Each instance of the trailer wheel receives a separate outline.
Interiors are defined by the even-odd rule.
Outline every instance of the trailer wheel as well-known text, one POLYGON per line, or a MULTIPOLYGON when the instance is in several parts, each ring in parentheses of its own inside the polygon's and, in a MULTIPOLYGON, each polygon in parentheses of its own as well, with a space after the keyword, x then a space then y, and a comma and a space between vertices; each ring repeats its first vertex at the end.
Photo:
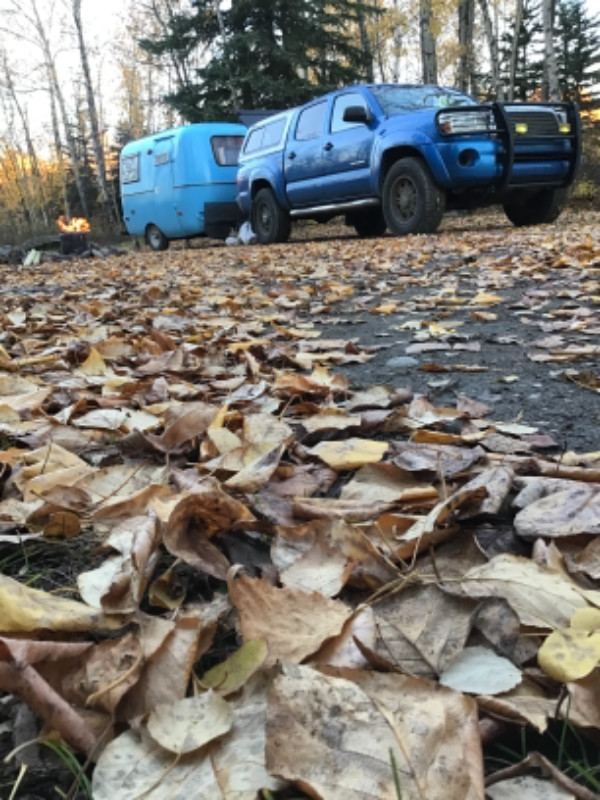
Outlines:
POLYGON ((270 188, 262 188, 257 193, 252 202, 251 211, 251 220, 252 228, 259 242, 265 244, 288 241, 291 230, 291 223, 289 215, 279 204, 275 196, 270 188))
POLYGON ((169 245, 169 241, 160 229, 155 224, 149 224, 146 230, 146 242, 153 251, 163 251, 168 249, 169 245))
POLYGON ((445 199, 444 194, 434 181, 427 167, 418 157, 406 157, 400 159, 393 164, 385 178, 382 195, 383 211, 387 225, 392 233, 399 235, 434 232, 440 224, 444 211, 445 199))
POLYGON ((354 227, 358 236, 362 238, 377 237, 382 236, 385 232, 387 228, 387 223, 380 208, 374 209, 366 209, 361 213, 355 213, 347 217, 347 224, 354 227))
POLYGON ((563 189, 542 189, 532 193, 527 193, 521 197, 519 202, 509 199, 503 207, 507 217, 517 227, 555 222, 562 211, 567 199, 567 191, 563 189))

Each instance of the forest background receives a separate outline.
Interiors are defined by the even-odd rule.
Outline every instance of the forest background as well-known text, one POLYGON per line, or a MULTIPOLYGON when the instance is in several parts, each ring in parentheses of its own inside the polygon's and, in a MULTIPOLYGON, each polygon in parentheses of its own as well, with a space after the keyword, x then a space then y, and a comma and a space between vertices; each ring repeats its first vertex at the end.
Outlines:
POLYGON ((363 81, 424 82, 455 86, 482 100, 574 100, 580 104, 584 121, 585 160, 574 201, 600 205, 600 18, 585 0, 239 0, 147 0, 119 3, 118 19, 106 19, 111 7, 95 7, 91 0, 0 0, 0 243, 14 243, 42 233, 55 233, 59 214, 86 216, 98 238, 113 238, 121 228, 118 189, 118 154, 129 140, 179 124, 207 120, 236 120, 240 109, 285 109, 342 85, 363 81))

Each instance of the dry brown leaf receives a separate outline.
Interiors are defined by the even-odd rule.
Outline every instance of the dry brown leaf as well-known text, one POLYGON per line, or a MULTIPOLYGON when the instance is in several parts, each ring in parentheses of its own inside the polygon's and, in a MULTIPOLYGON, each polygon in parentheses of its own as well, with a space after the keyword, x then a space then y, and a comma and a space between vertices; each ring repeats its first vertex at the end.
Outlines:
POLYGON ((199 749, 214 739, 221 736, 231 729, 232 721, 232 712, 228 703, 219 695, 210 689, 201 695, 182 698, 171 703, 161 703, 154 707, 147 720, 147 729, 153 739, 165 749, 177 755, 184 755, 199 749))
POLYGON ((196 487, 194 491, 183 495, 171 512, 163 534, 163 541, 168 551, 200 571, 225 580, 230 565, 225 556, 208 539, 226 531, 237 523, 253 521, 254 517, 246 507, 226 494, 214 479, 208 479, 196 487))
POLYGON ((476 604, 471 600, 454 596, 433 585, 421 586, 409 586, 402 591, 378 602, 373 606, 378 632, 376 646, 372 648, 379 656, 388 660, 397 668, 409 674, 425 677, 436 677, 463 651, 472 627, 476 604))
POLYGON ((280 661, 300 662, 317 651, 325 640, 340 633, 344 624, 352 612, 345 604, 325 597, 317 592, 310 593, 295 589, 274 587, 264 579, 253 579, 243 575, 238 577, 230 574, 228 584, 231 601, 238 611, 241 631, 245 641, 253 639, 265 639, 269 649, 268 666, 280 661))
POLYGON ((370 502, 392 503, 404 500, 423 500, 438 498, 438 492, 434 487, 415 478, 413 474, 402 469, 393 464, 384 463, 367 465, 358 470, 351 480, 344 485, 340 494, 341 499, 363 502, 370 502))
POLYGON ((559 571, 541 566, 531 560, 508 554, 502 554, 493 558, 485 565, 472 569, 465 575, 461 585, 462 590, 471 597, 503 597, 518 615, 522 624, 543 629, 551 629, 567 627, 572 616, 578 608, 584 608, 589 605, 600 606, 600 592, 584 589, 559 571))
POLYGON ((274 683, 269 699, 267 734, 267 765, 270 771, 295 782, 315 796, 336 800, 367 800, 375 795, 382 800, 397 800, 389 753, 393 752, 403 799, 420 800, 429 797, 443 797, 449 800, 482 800, 484 795, 476 703, 459 694, 419 679, 347 670, 339 672, 344 678, 320 674, 307 667, 288 665, 274 683))
POLYGON ((600 491, 590 485, 579 485, 544 497, 530 504, 517 514, 514 521, 515 527, 519 535, 525 538, 573 536, 580 534, 600 534, 600 491))
POLYGON ((180 616, 173 622, 157 619, 142 637, 142 646, 146 660, 138 682, 125 694, 118 710, 119 719, 126 720, 148 713, 160 703, 169 704, 185 696, 187 691, 193 664, 203 654, 200 647, 201 637, 205 631, 208 635, 203 642, 204 651, 210 647, 216 628, 216 623, 205 625, 200 615, 181 612, 180 616))
POLYGON ((156 517, 133 517, 113 530, 105 542, 106 546, 117 551, 119 555, 110 556, 101 566, 94 570, 80 573, 77 583, 81 596, 89 605, 102 609, 107 613, 122 613, 133 612, 138 608, 158 557, 156 551, 160 542, 160 533, 156 517))

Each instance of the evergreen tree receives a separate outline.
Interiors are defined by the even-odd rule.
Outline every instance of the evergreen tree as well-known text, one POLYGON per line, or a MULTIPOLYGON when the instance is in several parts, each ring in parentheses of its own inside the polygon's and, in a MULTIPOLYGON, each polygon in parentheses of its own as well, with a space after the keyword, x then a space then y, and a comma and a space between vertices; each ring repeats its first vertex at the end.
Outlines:
POLYGON ((194 15, 177 17, 176 31, 160 40, 141 42, 142 47, 155 54, 182 57, 200 42, 211 42, 212 56, 208 63, 166 100, 190 121, 235 119, 240 109, 261 108, 282 109, 304 102, 316 94, 365 79, 368 54, 363 53, 353 38, 358 28, 358 12, 372 9, 358 0, 233 0, 229 9, 221 12, 221 30, 213 0, 196 0, 194 15))
POLYGON ((597 99, 591 87, 600 81, 600 19, 596 16, 590 16, 586 9, 584 0, 563 0, 557 5, 556 48, 561 91, 563 98, 577 101, 583 107, 597 105, 597 99))
MULTIPOLYGON (((543 59, 542 42, 541 38, 542 30, 540 12, 540 5, 533 0, 524 0, 523 7, 523 14, 518 34, 517 45, 514 96, 514 100, 518 102, 525 102, 532 99, 539 91, 542 83, 543 59)), ((512 41, 512 35, 504 34, 501 50, 501 78, 506 89, 509 83, 509 69, 512 41)))

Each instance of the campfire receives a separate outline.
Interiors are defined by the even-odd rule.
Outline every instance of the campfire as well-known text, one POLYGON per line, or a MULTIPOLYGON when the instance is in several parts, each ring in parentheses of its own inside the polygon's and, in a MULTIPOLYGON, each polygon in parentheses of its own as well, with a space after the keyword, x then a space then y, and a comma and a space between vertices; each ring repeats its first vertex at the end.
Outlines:
POLYGON ((90 232, 90 226, 88 220, 82 217, 74 217, 68 218, 61 214, 57 221, 58 226, 60 230, 60 253, 63 255, 68 255, 72 253, 79 254, 83 253, 88 247, 87 238, 86 233, 90 232))

